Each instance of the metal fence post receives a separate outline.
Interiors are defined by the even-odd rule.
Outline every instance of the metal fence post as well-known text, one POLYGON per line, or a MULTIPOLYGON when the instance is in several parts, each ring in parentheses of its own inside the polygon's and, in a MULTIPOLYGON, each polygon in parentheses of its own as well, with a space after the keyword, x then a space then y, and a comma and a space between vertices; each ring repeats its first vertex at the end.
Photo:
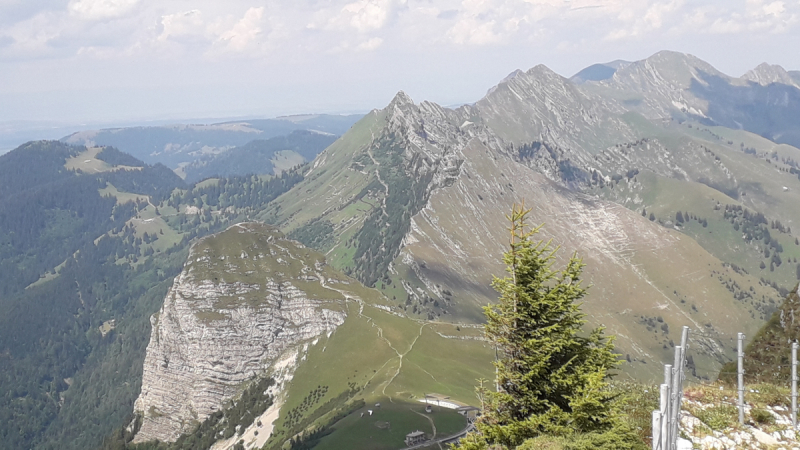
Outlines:
POLYGON ((670 395, 670 385, 665 383, 660 385, 660 406, 659 411, 661 419, 659 434, 659 450, 666 450, 667 446, 667 435, 669 411, 670 395))
POLYGON ((662 418, 661 411, 655 409, 652 413, 652 450, 663 450, 661 445, 662 443, 662 438, 661 434, 662 426, 662 418))
POLYGON ((737 336, 738 344, 738 353, 737 357, 738 363, 738 368, 737 372, 738 378, 738 393, 739 423, 744 425, 744 374, 743 361, 744 355, 743 346, 743 342, 745 338, 744 334, 740 332, 737 336))
POLYGON ((791 400, 792 404, 791 421, 792 419, 793 430, 797 430, 797 383, 798 379, 797 374, 797 365, 798 363, 797 358, 798 342, 792 342, 791 355, 792 360, 791 379, 791 393, 792 397, 791 400))
POLYGON ((671 435, 673 445, 677 446, 677 440, 679 436, 682 400, 682 385, 685 378, 684 370, 687 350, 688 348, 688 335, 689 329, 687 325, 682 328, 680 352, 676 352, 676 373, 677 379, 673 380, 676 387, 673 391, 674 398, 673 412, 674 418, 671 435))
POLYGON ((668 450, 671 445, 670 433, 672 428, 671 426, 672 416, 672 389, 673 385, 672 380, 672 366, 668 364, 664 366, 664 385, 663 402, 661 406, 662 416, 662 430, 661 434, 662 444, 662 450, 668 450))
POLYGON ((676 346, 675 351, 674 362, 672 370, 672 399, 670 424, 671 428, 669 432, 670 438, 670 446, 668 447, 670 450, 674 449, 677 441, 678 431, 678 423, 680 412, 680 383, 682 367, 682 363, 681 359, 683 354, 683 348, 680 346, 676 346))

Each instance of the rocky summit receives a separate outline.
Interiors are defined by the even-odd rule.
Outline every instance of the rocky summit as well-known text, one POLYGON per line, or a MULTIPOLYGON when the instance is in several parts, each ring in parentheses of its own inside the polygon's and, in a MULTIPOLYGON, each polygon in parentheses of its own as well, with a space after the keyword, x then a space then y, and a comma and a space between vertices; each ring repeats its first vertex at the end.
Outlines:
POLYGON ((282 237, 278 231, 260 224, 245 223, 233 226, 221 234, 202 240, 193 246, 183 270, 175 280, 159 313, 151 318, 152 332, 145 359, 141 393, 135 404, 135 411, 142 415, 143 422, 135 442, 154 440, 172 441, 201 422, 238 392, 241 383, 266 371, 289 349, 324 334, 331 334, 345 319, 340 293, 320 286, 325 283, 324 257, 282 237))

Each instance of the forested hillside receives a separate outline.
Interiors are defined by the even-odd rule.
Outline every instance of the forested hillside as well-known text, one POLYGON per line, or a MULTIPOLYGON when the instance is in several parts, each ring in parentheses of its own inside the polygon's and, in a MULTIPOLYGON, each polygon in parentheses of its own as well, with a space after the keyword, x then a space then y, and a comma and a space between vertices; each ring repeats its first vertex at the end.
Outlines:
POLYGON ((134 399, 139 393, 144 352, 148 342, 151 315, 158 310, 174 276, 180 271, 191 239, 222 229, 244 219, 303 178, 302 171, 286 172, 280 177, 248 176, 206 181, 203 185, 188 187, 170 170, 159 164, 151 166, 113 148, 89 149, 52 141, 30 142, 0 158, 0 363, 0 448, 90 448, 129 417, 134 399))
POLYGON ((280 136, 268 139, 257 139, 227 151, 221 154, 202 158, 182 168, 186 181, 193 182, 212 177, 224 177, 239 176, 251 174, 269 174, 278 173, 308 162, 337 139, 338 135, 299 130, 285 136, 280 136))

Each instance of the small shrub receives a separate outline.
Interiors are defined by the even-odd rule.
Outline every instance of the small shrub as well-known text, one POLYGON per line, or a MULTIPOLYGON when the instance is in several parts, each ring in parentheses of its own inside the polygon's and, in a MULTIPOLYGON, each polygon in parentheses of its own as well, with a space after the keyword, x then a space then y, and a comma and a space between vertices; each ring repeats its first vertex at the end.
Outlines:
POLYGON ((763 403, 770 406, 782 406, 787 408, 791 406, 789 389, 784 387, 780 387, 773 384, 764 383, 760 383, 752 386, 752 388, 758 392, 754 395, 759 403, 763 403))
POLYGON ((633 382, 619 380, 614 382, 612 388, 616 395, 619 403, 620 411, 624 416, 626 421, 643 442, 647 441, 652 434, 652 411, 658 408, 659 404, 659 391, 657 387, 644 385, 633 382))
POLYGON ((518 450, 564 450, 566 449, 565 445, 566 439, 560 437, 543 436, 525 441, 522 446, 519 447, 518 450))
POLYGON ((738 410, 735 406, 729 405, 719 405, 696 411, 695 416, 710 428, 713 430, 718 431, 722 430, 734 424, 738 419, 738 410))
POLYGON ((750 415, 753 420, 754 421, 759 424, 774 424, 775 420, 774 416, 767 410, 755 408, 751 410, 750 415))
POLYGON ((647 446, 642 443, 633 443, 628 434, 630 431, 619 429, 614 429, 600 433, 581 433, 563 437, 547 436, 541 436, 531 439, 525 441, 517 450, 646 450, 647 446))

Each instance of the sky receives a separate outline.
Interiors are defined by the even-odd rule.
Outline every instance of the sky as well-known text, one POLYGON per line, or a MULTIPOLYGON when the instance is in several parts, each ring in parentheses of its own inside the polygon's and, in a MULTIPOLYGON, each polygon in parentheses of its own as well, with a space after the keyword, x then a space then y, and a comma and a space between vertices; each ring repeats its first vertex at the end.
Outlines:
POLYGON ((567 78, 590 64, 621 59, 639 61, 663 49, 691 53, 730 75, 739 76, 762 62, 781 65, 788 70, 800 70, 800 0, 379 0, 0 0, 0 122, 12 127, 27 127, 30 122, 60 124, 129 122, 194 118, 267 117, 292 114, 365 112, 385 106, 400 89, 417 101, 430 100, 447 106, 475 102, 510 72, 543 64, 567 78))

